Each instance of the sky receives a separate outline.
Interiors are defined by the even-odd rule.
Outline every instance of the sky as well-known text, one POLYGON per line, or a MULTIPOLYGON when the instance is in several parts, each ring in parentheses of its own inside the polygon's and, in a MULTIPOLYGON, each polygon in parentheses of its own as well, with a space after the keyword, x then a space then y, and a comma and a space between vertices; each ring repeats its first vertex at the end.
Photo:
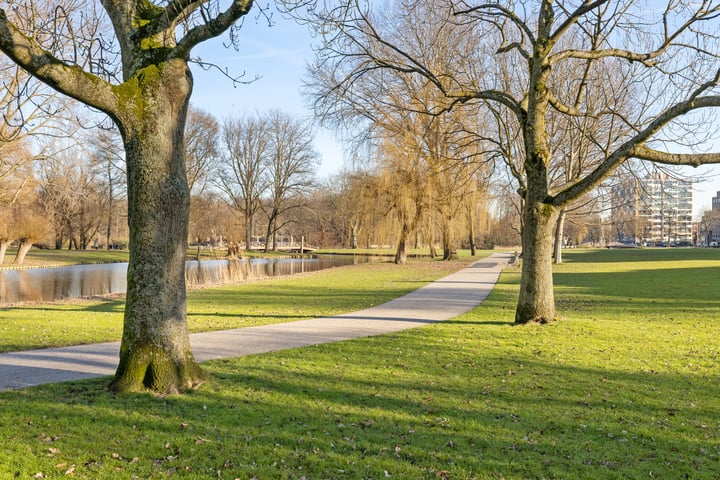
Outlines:
MULTIPOLYGON (((213 114, 220 122, 229 117, 278 109, 301 118, 312 118, 312 112, 300 91, 307 63, 312 61, 313 53, 311 46, 313 39, 307 27, 276 16, 274 25, 269 28, 265 19, 246 18, 240 34, 240 51, 223 46, 222 38, 207 42, 193 50, 193 57, 198 57, 204 62, 212 63, 228 69, 228 74, 235 76, 243 75, 248 80, 260 77, 251 83, 234 86, 232 81, 216 70, 205 71, 197 65, 193 65, 194 87, 191 104, 213 114)), ((339 172, 344 164, 343 150, 332 131, 318 127, 316 131, 315 146, 321 158, 318 175, 325 178, 339 172)))
MULTIPOLYGON (((302 81, 306 71, 306 64, 313 61, 312 45, 317 43, 306 27, 275 15, 273 27, 268 27, 266 20, 254 18, 251 13, 240 31, 240 50, 224 47, 222 38, 205 42, 193 51, 193 56, 228 69, 230 75, 237 76, 244 73, 246 79, 260 78, 249 84, 233 86, 232 81, 217 71, 204 71, 198 65, 193 65, 194 89, 191 99, 192 104, 215 115, 219 121, 232 116, 277 109, 301 117, 312 118, 312 112, 301 92, 302 81)), ((344 164, 344 150, 334 133, 326 129, 317 128, 315 146, 322 159, 317 174, 323 179, 339 172, 344 164)), ((693 192, 694 215, 698 220, 703 211, 710 208, 711 198, 720 192, 720 165, 682 169, 686 174, 702 176, 707 179, 694 185, 693 192)), ((714 151, 720 150, 720 141, 716 141, 714 151)))

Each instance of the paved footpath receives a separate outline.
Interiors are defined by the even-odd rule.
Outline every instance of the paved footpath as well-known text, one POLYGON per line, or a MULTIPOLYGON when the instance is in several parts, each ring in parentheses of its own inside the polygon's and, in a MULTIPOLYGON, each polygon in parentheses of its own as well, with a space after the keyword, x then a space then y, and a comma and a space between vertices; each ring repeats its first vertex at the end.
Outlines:
MULTIPOLYGON (((453 318, 471 310, 482 302, 492 290, 510 257, 510 253, 496 253, 460 271, 438 280, 404 296, 378 306, 346 314, 286 323, 211 332, 191 334, 191 345, 195 358, 200 361, 254 354, 395 332, 453 318)), ((119 342, 105 343, 7 353, 0 354, 0 391, 23 388, 35 385, 113 375, 118 362, 119 342)))

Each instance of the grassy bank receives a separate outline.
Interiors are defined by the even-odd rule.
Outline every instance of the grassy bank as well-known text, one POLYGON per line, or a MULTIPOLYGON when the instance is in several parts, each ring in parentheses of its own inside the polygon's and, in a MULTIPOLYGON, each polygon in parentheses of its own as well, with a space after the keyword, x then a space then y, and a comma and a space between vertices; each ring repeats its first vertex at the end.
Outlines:
POLYGON ((509 269, 483 307, 451 321, 398 334, 207 363, 213 379, 198 392, 179 397, 113 396, 105 392, 106 379, 48 386, 0 394, 0 438, 16 440, 0 445, 0 477, 74 478, 301 479, 472 479, 578 478, 589 479, 668 478, 716 479, 720 477, 720 380, 717 373, 720 303, 717 293, 720 251, 569 251, 555 275, 562 321, 548 326, 512 326, 519 273, 509 269))
MULTIPOLYGON (((61 266, 85 264, 128 262, 128 250, 72 250, 60 249, 62 250, 32 248, 27 254, 22 266, 24 268, 30 267, 61 266)), ((17 251, 17 247, 12 247, 7 250, 4 260, 4 263, 0 264, 0 268, 12 269, 17 267, 12 264, 17 251)))

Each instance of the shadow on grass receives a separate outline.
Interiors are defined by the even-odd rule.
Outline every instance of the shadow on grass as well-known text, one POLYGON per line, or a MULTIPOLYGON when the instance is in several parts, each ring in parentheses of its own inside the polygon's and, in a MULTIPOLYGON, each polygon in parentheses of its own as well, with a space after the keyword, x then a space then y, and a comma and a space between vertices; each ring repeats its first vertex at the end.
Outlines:
POLYGON ((632 373, 562 365, 535 357, 515 358, 495 352, 485 357, 449 350, 437 352, 439 343, 431 339, 414 345, 423 351, 399 351, 409 346, 397 338, 392 343, 383 340, 355 342, 206 364, 214 379, 199 391, 188 395, 163 398, 142 395, 111 396, 104 391, 106 379, 0 394, 0 434, 17 440, 0 452, 0 472, 9 465, 8 456, 20 452, 39 469, 55 470, 58 463, 76 464, 75 478, 127 478, 176 474, 182 478, 409 478, 648 478, 716 478, 720 473, 718 439, 720 435, 720 414, 711 402, 720 395, 718 381, 671 374, 632 373), (373 361, 362 365, 362 355, 372 351, 373 361))
POLYGON ((720 249, 704 248, 630 248, 626 249, 579 249, 563 251, 563 261, 569 263, 601 263, 638 262, 680 261, 697 260, 720 261, 720 249))
POLYGON ((125 306, 125 299, 102 300, 98 301, 92 299, 82 299, 53 303, 29 303, 13 306, 0 307, 0 312, 18 310, 25 312, 46 312, 59 313, 71 311, 83 312, 106 313, 123 313, 125 306))
POLYGON ((700 268, 671 268, 616 272, 554 272, 554 278, 559 299, 566 292, 580 301, 595 298, 602 301, 602 307, 612 309, 647 308, 654 310, 695 309, 720 308, 720 299, 716 293, 720 287, 720 270, 716 267, 702 267, 700 268))

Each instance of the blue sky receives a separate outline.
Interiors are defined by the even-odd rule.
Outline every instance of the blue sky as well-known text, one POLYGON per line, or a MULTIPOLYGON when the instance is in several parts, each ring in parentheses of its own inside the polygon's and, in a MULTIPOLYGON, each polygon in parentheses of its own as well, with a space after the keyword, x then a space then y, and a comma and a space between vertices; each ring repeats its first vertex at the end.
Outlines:
MULTIPOLYGON (((223 47, 224 37, 204 43, 193 51, 193 56, 228 69, 230 74, 237 76, 244 72, 247 79, 260 78, 251 84, 233 87, 232 82, 217 71, 204 71, 197 66, 193 67, 195 82, 191 103, 213 114, 221 121, 228 116, 278 109, 302 117, 310 117, 312 113, 300 91, 306 63, 312 61, 313 56, 312 45, 314 41, 307 27, 275 15, 275 26, 269 27, 264 19, 256 20, 252 14, 246 20, 240 32, 240 51, 223 47)), ((327 177, 340 171, 344 163, 344 154, 342 146, 331 131, 317 128, 315 146, 321 157, 321 164, 318 171, 319 177, 327 177)), ((696 217, 711 206, 711 199, 720 189, 720 166, 704 166, 697 169, 686 168, 686 174, 710 176, 709 180, 695 184, 694 191, 694 212, 696 217)), ((716 141, 715 150, 720 149, 720 141, 716 141)))
MULTIPOLYGON (((215 115, 221 121, 230 116, 278 109, 300 117, 310 117, 312 114, 300 92, 306 64, 313 59, 312 45, 313 39, 306 27, 276 16, 274 26, 269 27, 264 19, 255 20, 252 14, 245 21, 240 34, 240 51, 222 46, 224 38, 207 42, 193 50, 193 57, 227 68, 230 75, 237 76, 245 73, 245 79, 260 78, 250 84, 233 86, 232 81, 217 71, 205 71, 197 66, 193 65, 194 89, 191 99, 192 104, 215 115)), ((326 177, 338 172, 344 164, 342 147, 331 131, 317 128, 315 146, 321 157, 321 164, 318 171, 319 176, 326 177)))

